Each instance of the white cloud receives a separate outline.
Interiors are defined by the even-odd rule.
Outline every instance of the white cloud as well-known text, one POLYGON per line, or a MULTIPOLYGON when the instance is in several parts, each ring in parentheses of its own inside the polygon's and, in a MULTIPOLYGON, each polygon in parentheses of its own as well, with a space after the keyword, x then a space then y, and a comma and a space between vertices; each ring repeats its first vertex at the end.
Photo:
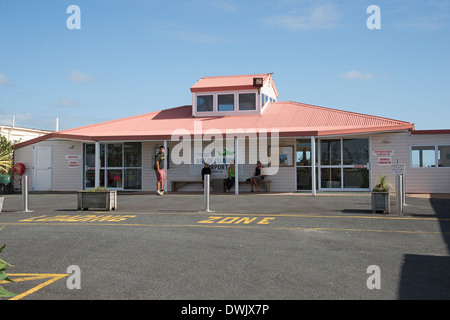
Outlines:
POLYGON ((2 73, 0 73, 0 85, 3 86, 11 86, 12 84, 10 80, 7 76, 2 73))
POLYGON ((95 81, 95 79, 91 76, 81 71, 77 70, 71 70, 69 75, 68 78, 74 82, 79 83, 86 83, 95 81))
POLYGON ((265 20, 266 24, 272 26, 293 31, 317 29, 332 29, 337 27, 340 20, 341 20, 342 16, 334 5, 330 4, 323 5, 313 8, 308 15, 298 15, 294 13, 274 16, 265 20))
POLYGON ((375 78, 375 76, 373 74, 369 73, 363 73, 359 71, 352 70, 341 74, 341 77, 348 80, 370 80, 375 78))

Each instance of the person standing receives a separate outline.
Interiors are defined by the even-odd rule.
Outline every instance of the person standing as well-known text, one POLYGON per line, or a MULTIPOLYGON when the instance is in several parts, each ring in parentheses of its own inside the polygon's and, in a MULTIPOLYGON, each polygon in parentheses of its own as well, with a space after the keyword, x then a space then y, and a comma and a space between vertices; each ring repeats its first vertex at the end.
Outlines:
POLYGON ((164 146, 160 146, 159 151, 155 158, 155 163, 154 168, 157 180, 156 184, 157 192, 158 195, 163 195, 164 193, 164 184, 166 179, 165 168, 164 170, 165 151, 164 146))
MULTIPOLYGON (((202 178, 203 183, 204 181, 204 176, 207 174, 211 175, 211 168, 210 168, 208 163, 205 162, 204 167, 201 172, 202 178)), ((204 187, 204 184, 203 185, 204 187)))

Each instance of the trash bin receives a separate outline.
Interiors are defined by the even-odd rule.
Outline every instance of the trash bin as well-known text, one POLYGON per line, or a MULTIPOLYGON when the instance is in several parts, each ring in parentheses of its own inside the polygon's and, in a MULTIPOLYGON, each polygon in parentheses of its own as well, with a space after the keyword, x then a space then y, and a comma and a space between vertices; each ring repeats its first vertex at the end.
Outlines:
POLYGON ((0 194, 8 194, 12 193, 12 182, 11 175, 7 174, 5 175, 0 175, 0 194))

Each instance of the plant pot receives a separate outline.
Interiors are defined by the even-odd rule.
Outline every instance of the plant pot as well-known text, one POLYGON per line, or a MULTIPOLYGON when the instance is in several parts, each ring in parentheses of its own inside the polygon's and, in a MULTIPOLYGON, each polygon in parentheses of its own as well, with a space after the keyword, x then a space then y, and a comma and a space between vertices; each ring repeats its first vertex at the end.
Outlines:
POLYGON ((377 212, 390 213, 390 196, 389 192, 372 192, 371 194, 372 212, 375 213, 377 212))
POLYGON ((91 209, 99 209, 108 210, 108 211, 117 209, 117 190, 109 190, 107 191, 78 191, 77 194, 78 205, 77 206, 78 210, 91 209))

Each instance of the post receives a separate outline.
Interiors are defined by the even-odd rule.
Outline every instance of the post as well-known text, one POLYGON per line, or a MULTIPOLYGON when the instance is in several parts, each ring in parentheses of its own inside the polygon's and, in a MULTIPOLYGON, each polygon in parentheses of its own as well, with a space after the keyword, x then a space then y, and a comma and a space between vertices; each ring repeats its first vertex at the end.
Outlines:
POLYGON ((234 183, 235 189, 235 195, 238 195, 239 193, 239 163, 238 159, 239 155, 238 151, 239 145, 238 139, 236 136, 235 141, 235 185, 234 183))
POLYGON ((164 159, 164 166, 166 178, 164 190, 168 191, 167 190, 168 186, 167 186, 168 168, 168 153, 167 144, 167 140, 164 140, 163 143, 164 148, 165 152, 164 159))
POLYGON ((402 177, 402 192, 403 206, 406 206, 406 186, 405 175, 403 172, 402 177))
POLYGON ((33 212, 33 211, 28 209, 28 177, 27 175, 23 175, 22 178, 22 188, 23 206, 23 212, 33 212))
POLYGON ((397 176, 396 185, 397 203, 397 213, 398 215, 402 215, 403 211, 403 197, 402 192, 403 194, 402 179, 402 175, 398 174, 397 176))
POLYGON ((95 188, 98 188, 100 185, 100 168, 101 164, 100 157, 100 144, 97 140, 95 143, 95 188))
POLYGON ((311 160, 312 178, 312 195, 315 196, 316 196, 316 162, 315 155, 316 157, 315 148, 316 148, 315 143, 315 137, 313 136, 311 136, 311 160))
POLYGON ((205 211, 207 212, 211 212, 209 204, 210 204, 210 176, 211 175, 208 174, 204 175, 204 197, 205 211))

